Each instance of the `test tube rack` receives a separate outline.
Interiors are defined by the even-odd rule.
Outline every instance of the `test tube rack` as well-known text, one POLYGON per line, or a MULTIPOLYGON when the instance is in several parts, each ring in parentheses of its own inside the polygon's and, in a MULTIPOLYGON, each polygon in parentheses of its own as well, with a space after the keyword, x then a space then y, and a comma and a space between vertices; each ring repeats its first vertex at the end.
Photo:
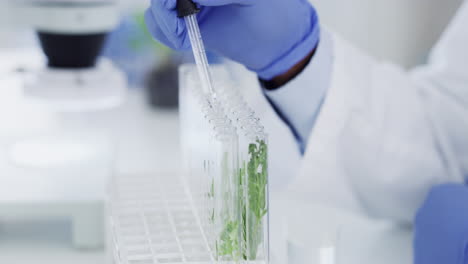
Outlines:
POLYGON ((109 224, 109 243, 111 255, 111 259, 114 264, 146 264, 169 263, 213 263, 201 227, 198 223, 190 197, 180 177, 169 174, 141 174, 139 175, 121 175, 114 178, 111 187, 111 202, 108 206, 109 224))
POLYGON ((244 100, 226 66, 213 67, 214 85, 216 92, 216 98, 204 93, 194 65, 183 65, 180 70, 180 109, 183 173, 182 177, 157 174, 121 176, 116 176, 112 182, 110 202, 108 206, 110 250, 113 263, 118 264, 195 263, 246 263, 265 264, 269 263, 268 196, 267 136, 254 112, 244 100))

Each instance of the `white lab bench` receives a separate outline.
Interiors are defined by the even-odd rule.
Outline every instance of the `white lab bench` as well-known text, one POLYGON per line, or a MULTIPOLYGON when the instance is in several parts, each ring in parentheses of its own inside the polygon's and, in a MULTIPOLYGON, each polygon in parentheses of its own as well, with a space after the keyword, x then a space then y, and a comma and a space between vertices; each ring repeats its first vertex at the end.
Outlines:
MULTIPOLYGON (((273 251, 284 257, 288 256, 288 252, 280 252, 286 248, 291 249, 291 245, 298 241, 301 246, 299 254, 310 256, 308 251, 333 246, 335 253, 335 263, 342 264, 412 264, 412 232, 409 227, 396 225, 385 221, 380 221, 323 205, 306 203, 299 200, 293 200, 279 196, 271 202, 271 217, 284 218, 288 225, 285 232, 289 234, 289 242, 285 244, 281 238, 282 234, 276 235, 277 241, 273 241, 272 246, 273 251)), ((280 221, 276 223, 272 221, 271 229, 276 230, 282 229, 280 221)), ((284 262, 281 258, 279 263, 284 262)))
MULTIPOLYGON (((142 90, 132 90, 128 95, 127 101, 121 106, 110 111, 106 111, 96 115, 88 121, 90 126, 95 126, 108 131, 117 148, 115 160, 115 172, 120 173, 133 173, 167 171, 178 171, 179 167, 178 120, 176 111, 156 111, 149 108, 144 100, 142 90)), ((73 248, 70 222, 53 220, 52 223, 46 218, 29 221, 19 221, 14 218, 6 221, 0 221, 0 263, 30 263, 34 262, 45 263, 83 263, 98 264, 105 262, 105 254, 102 250, 92 251, 80 251, 73 248)), ((1 84, 3 95, 9 94, 5 88, 13 89, 17 82, 3 78, 1 84)), ((18 212, 18 215, 27 216, 27 211, 18 212)), ((8 118, 9 113, 3 113, 3 117, 8 118)), ((15 215, 14 211, 8 210, 15 215)), ((18 118, 22 116, 18 114, 18 118)))

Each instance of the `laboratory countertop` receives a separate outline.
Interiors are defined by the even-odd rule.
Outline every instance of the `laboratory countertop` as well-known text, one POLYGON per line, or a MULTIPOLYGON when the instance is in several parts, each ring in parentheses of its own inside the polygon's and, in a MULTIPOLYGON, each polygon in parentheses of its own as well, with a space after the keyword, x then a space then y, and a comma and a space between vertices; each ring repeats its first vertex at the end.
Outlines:
POLYGON ((20 264, 31 263, 39 263, 60 264, 64 263, 71 264, 102 264, 106 263, 106 256, 103 250, 87 251, 77 251, 71 247, 70 223, 65 221, 48 221, 38 222, 30 222, 3 224, 0 225, 0 263, 20 264))
MULTIPOLYGON (((92 115, 88 120, 89 124, 96 128, 104 130, 110 134, 117 147, 117 154, 115 162, 116 172, 120 174, 131 174, 163 171, 178 172, 179 166, 178 113, 174 110, 157 110, 150 108, 146 102, 141 89, 134 89, 129 92, 126 102, 118 108, 92 115)), ((68 222, 35 222, 11 223, 1 222, 0 227, 0 263, 20 264, 25 263, 38 263, 101 264, 106 263, 106 258, 103 250, 91 251, 75 251, 72 247, 70 240, 70 227, 68 222)), ((30 129, 32 124, 27 124, 28 120, 22 120, 16 127, 30 129)), ((3 117, 8 117, 5 110, 0 119, 4 121, 3 117)), ((10 82, 10 89, 14 86, 15 82, 10 82)), ((17 114, 21 117, 21 113, 17 114)))
POLYGON ((273 253, 277 256, 276 263, 284 263, 290 256, 286 250, 291 250, 291 244, 295 247, 295 252, 299 251, 299 255, 308 255, 309 251, 320 248, 334 247, 335 262, 323 262, 323 264, 333 263, 342 264, 412 264, 412 232, 410 226, 398 225, 385 221, 373 219, 360 215, 323 205, 310 203, 278 196, 282 199, 272 200, 270 217, 283 217, 283 221, 277 222, 271 221, 271 230, 279 230, 283 228, 277 224, 288 222, 287 230, 282 232, 287 234, 287 238, 272 234, 277 241, 290 241, 285 244, 272 242, 271 247, 273 253))

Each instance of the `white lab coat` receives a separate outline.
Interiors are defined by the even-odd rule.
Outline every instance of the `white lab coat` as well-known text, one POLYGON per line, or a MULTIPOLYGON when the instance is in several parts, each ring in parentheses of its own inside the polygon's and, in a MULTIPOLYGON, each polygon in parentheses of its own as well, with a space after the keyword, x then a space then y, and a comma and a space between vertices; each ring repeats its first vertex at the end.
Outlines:
POLYGON ((462 182, 468 174, 468 2, 465 3, 433 51, 428 64, 409 72, 397 66, 377 61, 358 50, 334 35, 334 62, 331 84, 323 107, 310 137, 301 172, 288 187, 289 194, 305 200, 317 201, 377 217, 388 218, 400 221, 411 221, 432 185, 447 182, 462 182))

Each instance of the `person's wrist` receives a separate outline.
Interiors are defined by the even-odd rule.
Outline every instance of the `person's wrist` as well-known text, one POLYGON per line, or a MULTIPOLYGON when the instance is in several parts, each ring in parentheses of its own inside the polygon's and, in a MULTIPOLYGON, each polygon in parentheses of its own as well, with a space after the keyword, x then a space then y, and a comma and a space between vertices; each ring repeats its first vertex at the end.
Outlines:
POLYGON ((284 34, 285 39, 295 39, 295 41, 285 40, 285 42, 290 46, 286 53, 284 48, 278 49, 283 51, 273 51, 269 53, 270 60, 266 67, 260 69, 252 67, 247 67, 252 71, 256 72, 260 79, 270 81, 282 75, 286 75, 295 67, 305 59, 318 45, 320 37, 320 26, 317 14, 312 6, 310 6, 309 14, 307 18, 295 21, 295 28, 306 28, 301 36, 292 34, 289 38, 287 33, 284 34))
POLYGON ((302 73, 303 71, 308 65, 312 59, 317 49, 315 46, 309 54, 297 63, 291 68, 286 72, 278 75, 273 78, 274 79, 268 80, 263 80, 260 76, 259 79, 263 87, 267 90, 275 90, 285 85, 292 80, 302 73))

